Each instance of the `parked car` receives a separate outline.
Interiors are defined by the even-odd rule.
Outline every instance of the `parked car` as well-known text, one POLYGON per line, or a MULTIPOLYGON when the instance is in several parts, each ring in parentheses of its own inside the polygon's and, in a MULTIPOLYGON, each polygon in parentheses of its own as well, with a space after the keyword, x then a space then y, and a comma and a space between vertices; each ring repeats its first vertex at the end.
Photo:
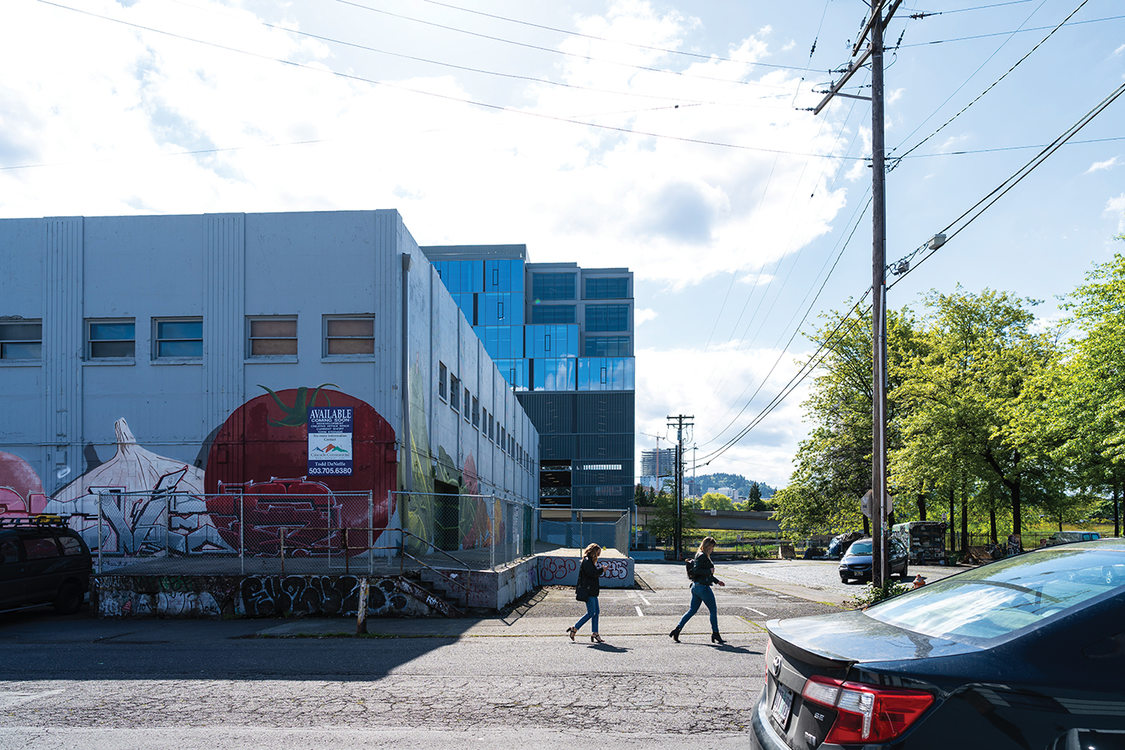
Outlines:
POLYGON ((1108 583, 1103 571, 1125 567, 1125 539, 1108 539, 1040 549, 971 569, 858 611, 767 622, 766 683, 752 716, 753 747, 774 750, 857 748, 947 749, 955 747, 1117 750, 1125 746, 1121 676, 1125 671, 1121 613, 1125 610, 1125 582, 1108 583))
POLYGON ((60 517, 0 518, 0 611, 49 604, 61 613, 71 613, 80 609, 89 586, 92 564, 89 548, 77 532, 67 527, 60 517))
MULTIPOLYGON (((841 581, 846 584, 851 580, 872 580, 872 556, 873 539, 865 538, 853 542, 841 560, 838 568, 841 581)), ((891 538, 887 540, 888 568, 891 575, 898 575, 900 579, 905 579, 908 574, 908 560, 909 554, 904 544, 897 539, 891 538)))
POLYGON ((1045 540, 1044 544, 1050 546, 1085 541, 1092 541, 1100 538, 1100 534, 1096 532, 1084 531, 1067 530, 1065 531, 1058 531, 1054 533, 1045 540))

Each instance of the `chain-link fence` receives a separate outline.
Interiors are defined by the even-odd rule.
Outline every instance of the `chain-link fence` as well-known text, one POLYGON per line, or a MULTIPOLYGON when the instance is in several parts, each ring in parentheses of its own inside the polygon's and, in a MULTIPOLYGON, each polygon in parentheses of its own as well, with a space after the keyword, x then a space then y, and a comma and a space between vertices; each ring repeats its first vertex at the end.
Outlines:
POLYGON ((596 543, 605 548, 613 548, 625 555, 629 555, 630 545, 631 511, 627 509, 623 510, 599 510, 589 512, 600 518, 609 513, 621 513, 615 521, 600 520, 596 521, 586 520, 586 514, 581 510, 572 510, 572 519, 567 521, 551 520, 541 520, 539 534, 542 541, 570 548, 581 549, 591 543, 596 543))
POLYGON ((301 480, 276 480, 247 487, 219 487, 223 492, 211 494, 99 491, 96 514, 70 518, 70 525, 78 530, 96 556, 98 572, 144 562, 150 572, 248 573, 281 572, 312 573, 336 569, 370 570, 378 557, 390 557, 393 551, 382 537, 386 528, 388 498, 377 501, 370 492, 335 492, 317 482, 301 480))
POLYGON ((408 554, 423 560, 455 560, 472 569, 492 568, 532 554, 535 537, 535 508, 526 504, 489 495, 398 492, 393 494, 404 534, 403 548, 408 554))

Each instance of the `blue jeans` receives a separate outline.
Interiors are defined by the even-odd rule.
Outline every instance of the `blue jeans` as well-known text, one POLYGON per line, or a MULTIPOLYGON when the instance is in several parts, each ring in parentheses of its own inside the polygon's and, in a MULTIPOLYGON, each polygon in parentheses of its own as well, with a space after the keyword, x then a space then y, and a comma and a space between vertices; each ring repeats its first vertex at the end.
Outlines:
POLYGON ((599 617, 599 605, 597 596, 591 596, 586 602, 587 612, 582 618, 578 620, 574 626, 574 630, 579 630, 583 624, 592 620, 592 633, 599 633, 598 619, 599 617))
POLYGON ((713 634, 719 632, 717 618, 717 608, 713 591, 710 586, 694 582, 691 587, 692 598, 689 610, 685 613, 677 626, 676 631, 681 630, 684 626, 695 614, 703 602, 709 610, 711 626, 713 634))

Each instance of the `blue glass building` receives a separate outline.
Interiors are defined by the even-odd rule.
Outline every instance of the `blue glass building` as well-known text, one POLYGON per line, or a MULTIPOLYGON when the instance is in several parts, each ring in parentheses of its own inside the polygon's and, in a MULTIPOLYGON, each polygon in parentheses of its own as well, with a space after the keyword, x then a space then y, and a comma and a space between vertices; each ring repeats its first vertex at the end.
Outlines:
POLYGON ((528 263, 526 245, 475 245, 471 246, 431 246, 422 248, 511 387, 540 435, 540 503, 543 520, 564 520, 580 509, 587 520, 595 520, 588 511, 622 511, 633 505, 635 377, 632 273, 624 268, 583 269, 572 263, 528 263))

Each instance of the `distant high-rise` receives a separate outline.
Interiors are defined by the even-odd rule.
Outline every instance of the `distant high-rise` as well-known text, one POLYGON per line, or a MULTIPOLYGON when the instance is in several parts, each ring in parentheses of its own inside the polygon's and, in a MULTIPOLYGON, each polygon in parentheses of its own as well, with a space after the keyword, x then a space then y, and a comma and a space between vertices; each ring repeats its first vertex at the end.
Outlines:
POLYGON ((583 269, 573 263, 527 263, 526 245, 423 246, 423 249, 537 429, 540 437, 540 503, 543 519, 568 519, 573 511, 626 510, 633 504, 635 378, 632 273, 626 268, 583 269))

